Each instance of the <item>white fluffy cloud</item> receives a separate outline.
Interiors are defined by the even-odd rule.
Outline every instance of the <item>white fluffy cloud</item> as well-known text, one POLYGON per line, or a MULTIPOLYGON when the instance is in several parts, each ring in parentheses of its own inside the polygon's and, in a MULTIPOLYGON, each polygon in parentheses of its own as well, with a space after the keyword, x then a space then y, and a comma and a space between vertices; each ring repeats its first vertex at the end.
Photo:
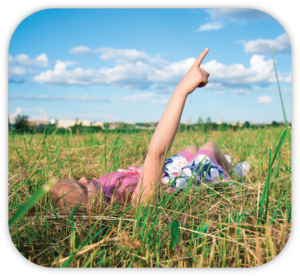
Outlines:
POLYGON ((244 24, 248 22, 259 21, 264 19, 268 19, 272 18, 271 16, 266 13, 253 9, 219 9, 213 8, 215 9, 208 9, 204 10, 209 14, 212 21, 202 25, 200 27, 197 31, 206 31, 217 30, 223 28, 226 24, 235 23, 239 25, 244 24))
POLYGON ((197 32, 206 31, 217 30, 223 28, 224 25, 225 24, 220 21, 215 21, 217 22, 210 22, 202 25, 196 30, 197 32))
POLYGON ((79 64, 78 63, 77 61, 66 61, 56 60, 55 63, 55 65, 59 63, 63 63, 66 67, 73 67, 79 64))
POLYGON ((9 55, 9 64, 12 65, 20 66, 37 67, 45 68, 49 66, 50 64, 50 62, 46 54, 42 53, 34 59, 31 59, 28 55, 24 54, 21 54, 14 57, 11 55, 9 55))
POLYGON ((100 101, 107 102, 112 97, 107 97, 87 96, 75 95, 61 96, 41 95, 10 95, 9 98, 11 99, 28 100, 33 101, 31 100, 40 101, 100 101))
POLYGON ((139 51, 135 49, 125 49, 105 48, 100 48, 95 50, 95 52, 97 52, 101 54, 99 59, 106 60, 110 60, 114 59, 117 63, 122 62, 128 62, 141 61, 149 63, 153 63, 158 61, 162 61, 162 59, 158 58, 154 58, 150 56, 146 53, 142 51, 139 51))
POLYGON ((31 68, 45 68, 49 66, 51 62, 49 60, 46 54, 41 54, 34 59, 31 59, 28 55, 22 54, 21 54, 14 57, 11 55, 9 55, 9 82, 12 83, 22 83, 26 81, 24 77, 30 74, 35 74, 39 72, 31 68))
POLYGON ((289 76, 287 76, 284 80, 285 83, 291 83, 291 74, 290 72, 289 76))
POLYGON ((161 67, 162 68, 156 68, 147 74, 147 79, 155 83, 164 83, 177 84, 183 77, 195 61, 195 58, 189 58, 187 59, 181 60, 177 62, 174 62, 169 65, 161 67))
POLYGON ((13 113, 9 115, 9 119, 10 123, 14 123, 15 119, 18 115, 21 115, 22 109, 21 107, 17 107, 14 113, 13 113))
POLYGON ((54 62, 49 60, 46 54, 42 54, 38 56, 34 59, 31 59, 28 55, 22 54, 21 54, 14 57, 11 55, 9 55, 9 82, 12 83, 22 83, 26 81, 27 79, 23 77, 25 77, 31 74, 37 74, 39 71, 36 69, 46 68, 54 65, 63 63, 64 65, 68 67, 72 67, 79 63, 72 61, 67 61, 61 62, 63 61, 58 60, 54 62))
MULTIPOLYGON (((271 59, 266 61, 262 55, 253 55, 250 59, 250 67, 248 68, 241 64, 225 65, 214 60, 209 61, 203 64, 202 68, 210 73, 208 86, 203 89, 219 90, 223 90, 227 88, 238 87, 242 88, 246 87, 250 88, 254 85, 260 85, 265 86, 272 82, 276 81, 273 69, 273 62, 271 59)), ((166 83, 174 84, 178 83, 188 70, 195 60, 194 57, 176 62, 154 71, 148 75, 148 79, 154 82, 168 84, 166 83)))
MULTIPOLYGON (((35 114, 31 116, 30 115, 28 119, 29 121, 38 120, 43 120, 48 121, 48 116, 52 114, 48 114, 44 109, 40 108, 35 108, 33 109, 24 109, 24 112, 34 112, 35 114)), ((14 113, 10 114, 9 117, 10 123, 14 123, 17 116, 17 115, 21 115, 22 111, 22 109, 21 107, 17 107, 14 113)))
POLYGON ((90 48, 85 46, 76 46, 78 47, 74 47, 70 48, 70 51, 68 51, 72 54, 81 54, 87 56, 92 54, 93 52, 94 51, 90 48))
POLYGON ((62 61, 58 61, 55 65, 54 70, 48 70, 44 72, 42 72, 38 75, 33 78, 33 81, 39 82, 45 84, 78 85, 87 85, 92 84, 90 80, 87 79, 95 77, 95 70, 83 70, 79 67, 72 71, 66 71, 67 67, 70 67, 68 63, 62 61))
POLYGON ((141 88, 145 88, 150 86, 150 82, 147 78, 147 74, 152 71, 154 68, 140 61, 137 62, 133 63, 128 62, 128 63, 117 64, 114 68, 102 68, 98 70, 88 69, 85 70, 80 67, 73 70, 67 70, 67 64, 63 62, 59 62, 55 65, 54 70, 49 70, 42 72, 38 75, 33 78, 33 81, 40 82, 38 83, 53 85, 53 84, 62 85, 80 85, 85 86, 95 84, 114 84, 128 89, 141 88))
POLYGON ((248 68, 241 64, 225 65, 214 60, 209 61, 202 66, 203 69, 210 73, 209 81, 213 82, 220 83, 224 86, 229 87, 243 88, 250 87, 254 85, 258 85, 265 86, 272 82, 275 82, 275 74, 273 70, 273 62, 271 59, 266 61, 262 55, 253 55, 250 59, 250 67, 248 68))
POLYGON ((25 68, 18 66, 13 66, 15 67, 10 67, 8 68, 9 78, 18 77, 24 76, 30 74, 34 74, 38 73, 38 71, 30 69, 31 68, 25 68))
POLYGON ((16 66, 12 68, 9 68, 9 75, 16 76, 22 76, 26 75, 26 70, 22 67, 16 66))
MULTIPOLYGON (((112 85, 127 89, 150 89, 160 94, 165 94, 172 90, 181 80, 195 60, 193 57, 170 63, 152 57, 143 52, 135 50, 121 49, 108 49, 102 51, 101 59, 113 59, 116 65, 110 68, 103 67, 98 70, 90 69, 85 69, 78 67, 72 70, 68 68, 74 64, 68 64, 68 62, 58 61, 53 70, 44 71, 34 77, 33 81, 49 85, 79 85, 84 86, 101 84, 112 85)), ((201 67, 210 73, 209 84, 205 89, 210 89, 217 91, 233 88, 237 89, 240 88, 250 89, 254 86, 267 86, 272 82, 276 81, 275 75, 273 69, 273 60, 265 60, 263 55, 253 55, 250 59, 250 66, 248 68, 241 64, 226 65, 214 60, 209 61, 203 64, 201 67)))
POLYGON ((279 36, 274 40, 263 39, 251 40, 247 42, 244 42, 244 52, 252 54, 256 53, 257 54, 269 54, 271 53, 270 46, 272 46, 275 53, 285 53, 290 54, 291 52, 291 48, 289 39, 286 33, 279 36))
POLYGON ((263 104, 269 103, 273 101, 273 98, 269 96, 262 96, 258 98, 258 103, 263 104))
POLYGON ((236 22, 240 24, 243 24, 250 21, 257 21, 265 19, 272 18, 271 16, 266 13, 263 12, 255 9, 228 9, 222 8, 224 9, 207 9, 206 11, 210 16, 212 20, 224 20, 232 22, 236 22))

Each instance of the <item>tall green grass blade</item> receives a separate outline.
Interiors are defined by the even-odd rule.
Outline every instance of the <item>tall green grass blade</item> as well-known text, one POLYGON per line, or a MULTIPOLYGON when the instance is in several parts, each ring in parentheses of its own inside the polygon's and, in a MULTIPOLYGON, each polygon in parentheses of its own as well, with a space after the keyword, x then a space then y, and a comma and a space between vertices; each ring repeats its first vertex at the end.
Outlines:
POLYGON ((280 162, 284 165, 284 167, 287 169, 285 170, 289 172, 287 173, 291 173, 291 172, 290 168, 287 167, 283 161, 280 162))
POLYGON ((277 156, 282 146, 288 131, 287 128, 284 132, 278 145, 272 161, 271 166, 272 167, 277 156))
POLYGON ((17 148, 15 148, 16 151, 20 160, 23 161, 24 161, 23 157, 22 157, 17 148))
POLYGON ((289 128, 288 122, 287 120, 283 102, 281 90, 279 80, 277 71, 276 64, 273 51, 272 47, 271 45, 271 50, 272 54, 273 62, 276 75, 277 82, 280 96, 281 104, 283 112, 285 123, 286 128, 288 133, 289 142, 290 146, 290 150, 292 146, 291 141, 291 134, 289 128))
MULTIPOLYGON (((262 213, 263 215, 264 206, 264 202, 266 197, 266 195, 268 199, 269 191, 269 186, 271 170, 270 166, 271 164, 271 150, 270 148, 269 163, 269 167, 268 176, 264 186, 263 194, 260 203, 260 205, 258 217, 258 225, 260 224, 262 213)), ((267 206, 266 207, 267 209, 267 206)))
POLYGON ((174 220, 171 225, 171 248, 173 248, 178 242, 178 241, 179 225, 177 221, 178 220, 174 220))
POLYGON ((279 175, 280 169, 281 159, 281 155, 279 151, 279 157, 277 171, 275 177, 275 179, 276 181, 279 175))
POLYGON ((266 198, 265 215, 264 219, 266 222, 267 218, 268 207, 269 201, 269 190, 271 189, 269 189, 271 174, 271 161, 272 149, 270 149, 269 166, 268 175, 266 185, 267 186, 266 189, 266 198))

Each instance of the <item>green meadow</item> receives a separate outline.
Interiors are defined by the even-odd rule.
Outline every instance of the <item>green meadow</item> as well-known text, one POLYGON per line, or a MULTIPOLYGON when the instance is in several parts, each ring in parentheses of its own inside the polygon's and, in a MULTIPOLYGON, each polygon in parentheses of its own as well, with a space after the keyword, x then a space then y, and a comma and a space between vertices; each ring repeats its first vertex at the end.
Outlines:
MULTIPOLYGON (((31 262, 48 267, 253 267, 262 265, 272 260, 282 251, 289 239, 292 221, 291 194, 291 132, 288 126, 283 103, 281 98, 285 127, 246 128, 211 130, 207 128, 192 129, 183 131, 179 130, 167 157, 175 154, 192 145, 199 147, 208 141, 214 142, 221 151, 232 156, 234 166, 239 162, 247 160, 251 165, 250 173, 242 178, 231 177, 230 182, 221 182, 215 185, 204 183, 198 186, 193 185, 193 178, 185 190, 173 194, 159 193, 152 204, 139 204, 133 207, 129 202, 121 206, 118 201, 107 202, 102 193, 88 209, 74 208, 63 213, 58 212, 49 200, 47 192, 57 179, 69 178, 77 180, 84 175, 89 179, 96 179, 105 174, 121 168, 126 169, 133 165, 137 167, 142 166, 152 134, 149 130, 135 133, 118 133, 114 131, 107 131, 95 133, 69 133, 19 134, 13 133, 9 134, 9 185, 8 189, 9 219, 9 227, 12 241, 20 253, 31 262)), ((281 97, 280 85, 278 81, 279 92, 281 97)))
POLYGON ((221 182, 217 185, 202 184, 197 188, 191 183, 190 187, 181 192, 173 194, 164 193, 151 204, 134 207, 129 204, 121 205, 117 202, 107 203, 101 196, 89 210, 72 209, 68 213, 60 214, 50 202, 42 185, 56 179, 70 178, 78 180, 82 176, 95 180, 106 173, 131 166, 142 167, 152 133, 147 131, 131 134, 109 132, 102 132, 91 134, 9 134, 9 211, 11 239, 18 250, 26 259, 40 265, 50 267, 254 267, 268 262, 277 256, 287 243, 291 229, 291 152, 286 127, 270 127, 260 129, 244 129, 220 131, 208 131, 198 130, 178 132, 168 157, 191 145, 200 146, 208 141, 213 141, 224 154, 230 154, 233 158, 233 167, 238 162, 246 160, 251 163, 251 171, 247 176, 241 179, 232 178, 230 182, 221 182))

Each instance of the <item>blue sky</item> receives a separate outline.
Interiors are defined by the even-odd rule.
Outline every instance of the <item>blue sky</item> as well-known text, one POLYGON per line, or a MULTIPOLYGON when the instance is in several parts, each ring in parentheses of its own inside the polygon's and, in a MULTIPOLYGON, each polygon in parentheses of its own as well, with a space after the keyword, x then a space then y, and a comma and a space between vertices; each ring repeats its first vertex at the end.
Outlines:
POLYGON ((283 121, 283 117, 270 49, 272 43, 279 73, 287 117, 291 121, 291 50, 289 40, 283 27, 272 17, 265 13, 250 9, 51 9, 35 13, 23 20, 12 35, 9 50, 9 115, 12 120, 17 114, 28 115, 30 119, 88 119, 92 121, 121 121, 130 123, 155 121, 160 119, 173 91, 195 59, 207 46, 210 50, 201 67, 210 73, 209 84, 205 88, 197 89, 189 96, 182 117, 182 122, 196 122, 200 115, 205 121, 209 116, 214 123, 222 120, 226 122, 247 121, 261 123, 269 123, 273 121, 283 121))

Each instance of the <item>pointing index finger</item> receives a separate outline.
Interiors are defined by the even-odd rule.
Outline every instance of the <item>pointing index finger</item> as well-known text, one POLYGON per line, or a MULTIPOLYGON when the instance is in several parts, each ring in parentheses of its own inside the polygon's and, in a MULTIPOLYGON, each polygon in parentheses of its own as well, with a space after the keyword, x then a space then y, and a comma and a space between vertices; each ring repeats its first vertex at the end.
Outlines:
POLYGON ((192 67, 200 67, 200 66, 202 62, 209 50, 207 47, 199 56, 194 63, 192 67))

